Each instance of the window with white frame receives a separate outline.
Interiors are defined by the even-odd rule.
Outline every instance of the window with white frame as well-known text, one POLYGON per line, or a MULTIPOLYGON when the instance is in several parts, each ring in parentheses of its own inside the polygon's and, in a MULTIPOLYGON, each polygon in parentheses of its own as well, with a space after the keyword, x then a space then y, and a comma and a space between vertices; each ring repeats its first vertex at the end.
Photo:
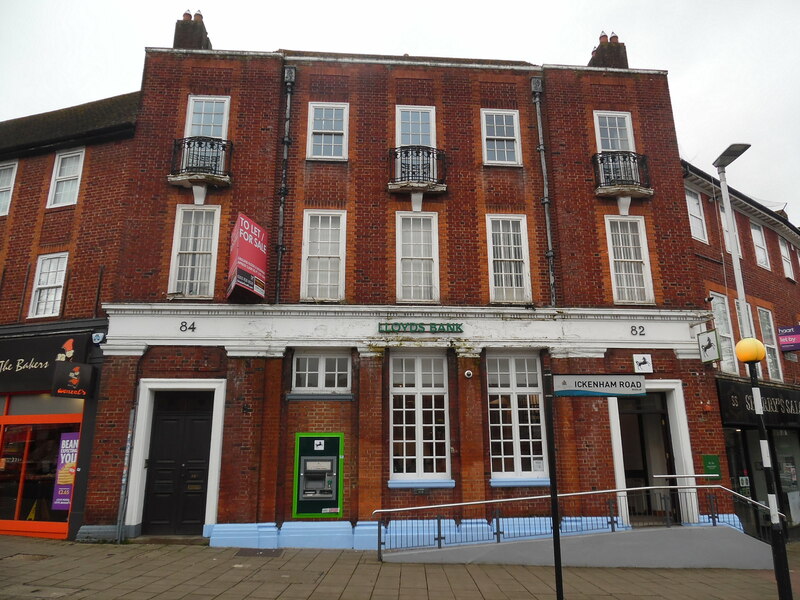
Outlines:
POLYGON ((294 355, 292 392, 309 393, 346 393, 351 391, 351 366, 350 355, 346 350, 338 351, 333 350, 315 351, 297 350, 294 355))
POLYGON ((437 175, 436 154, 426 149, 436 149, 435 106, 419 106, 397 105, 396 110, 396 144, 399 149, 396 155, 395 171, 398 178, 403 181, 436 181, 437 175), (416 147, 403 150, 403 147, 416 147))
POLYGON ((15 178, 17 166, 17 161, 0 164, 0 216, 7 215, 9 212, 12 194, 15 178))
POLYGON ((625 303, 630 304, 654 302, 654 298, 647 243, 643 217, 606 215, 607 239, 614 298, 615 303, 625 303))
POLYGON ((490 294, 492 302, 531 302, 531 289, 526 221, 525 215, 486 215, 490 282, 490 294))
POLYGON ((516 355, 505 355, 489 353, 486 360, 488 395, 488 413, 491 471, 493 478, 538 478, 547 476, 546 468, 542 404, 542 389, 539 373, 538 358, 534 356, 516 355))
POLYGON ((685 189, 685 192, 690 225, 690 229, 692 237, 699 240, 707 243, 708 240, 701 195, 693 190, 685 189))
POLYGON ((391 479, 450 479, 450 467, 448 399, 446 368, 446 359, 443 354, 411 355, 399 353, 391 357, 390 396, 391 409, 390 446, 391 479))
POLYGON ((738 367, 735 355, 735 347, 728 301, 726 296, 711 291, 710 297, 712 298, 711 304, 715 327, 720 341, 720 352, 721 356, 720 369, 725 372, 734 373, 738 373, 738 367))
POLYGON ((306 210, 304 214, 304 228, 301 283, 303 300, 340 301, 344 296, 344 282, 346 227, 346 212, 338 210, 306 210))
POLYGON ((519 110, 480 109, 483 145, 483 164, 510 165, 521 165, 519 119, 519 110))
POLYGON ((230 100, 229 96, 190 96, 185 131, 185 137, 210 137, 224 140, 227 136, 230 100))
POLYGON ((312 159, 335 160, 346 160, 348 156, 349 103, 342 103, 309 102, 307 152, 307 158, 312 159))
POLYGON ((56 207, 76 204, 78 198, 84 155, 84 148, 57 153, 55 160, 50 189, 47 203, 47 207, 56 207))
POLYGON ((598 152, 619 151, 635 151, 634 143, 631 126, 631 115, 627 112, 594 111, 597 144, 598 152))
POLYGON ((785 277, 794 280, 794 271, 792 263, 791 252, 789 242, 783 238, 779 238, 779 244, 783 269, 785 277))
POLYGON ((411 212, 398 212, 396 217, 397 299, 404 302, 437 302, 439 298, 438 231, 438 217, 436 213, 411 212))
MULTIPOLYGON (((728 222, 724 204, 720 201, 719 206, 720 216, 726 252, 732 253, 731 246, 731 242, 728 222)), ((734 213, 734 230, 736 233, 736 237, 738 244, 740 258, 742 257, 741 248, 741 241, 738 235, 738 229, 735 218, 735 210, 734 213)))
POLYGON ((774 324, 772 314, 769 310, 761 307, 757 307, 758 317, 763 341, 766 351, 766 360, 768 375, 771 380, 782 381, 783 379, 779 347, 777 342, 774 324))
MULTIPOLYGON (((222 140, 227 138, 229 117, 230 97, 226 96, 193 96, 189 97, 185 130, 185 137, 208 137, 222 140)), ((205 172, 220 173, 224 170, 225 148, 221 144, 209 143, 192 143, 184 153, 185 166, 205 172)))
POLYGON ((29 317, 45 317, 56 316, 60 315, 62 298, 66 275, 68 253, 64 252, 38 256, 36 271, 29 312, 29 317))
MULTIPOLYGON (((749 303, 735 300, 734 303, 739 330, 740 338, 751 337, 756 337, 756 332, 751 304, 749 303)), ((761 364, 757 363, 756 367, 759 378, 762 377, 762 371, 761 364)))
POLYGON ((189 297, 213 297, 216 269, 219 230, 220 206, 213 206, 178 205, 177 210, 173 244, 169 289, 169 293, 189 297))
POLYGON ((752 222, 750 224, 756 259, 758 265, 767 269, 770 269, 770 265, 765 236, 763 228, 760 224, 752 222))

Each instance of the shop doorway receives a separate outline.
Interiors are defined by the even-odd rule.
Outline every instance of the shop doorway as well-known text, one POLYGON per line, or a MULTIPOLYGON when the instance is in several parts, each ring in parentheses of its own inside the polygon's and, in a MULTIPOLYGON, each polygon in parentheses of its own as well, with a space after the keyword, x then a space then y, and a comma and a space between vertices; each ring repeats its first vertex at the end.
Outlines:
POLYGON ((146 481, 142 533, 150 535, 202 535, 205 520, 214 397, 214 391, 155 391, 149 454, 146 463, 147 474, 146 481))
MULTIPOLYGON (((674 485, 677 481, 657 476, 676 473, 672 448, 666 397, 661 393, 650 393, 643 397, 619 398, 619 413, 625 481, 626 488, 674 485)), ((680 523, 679 504, 674 494, 659 490, 642 490, 642 493, 628 492, 628 508, 632 524, 663 523, 667 518, 680 523)))

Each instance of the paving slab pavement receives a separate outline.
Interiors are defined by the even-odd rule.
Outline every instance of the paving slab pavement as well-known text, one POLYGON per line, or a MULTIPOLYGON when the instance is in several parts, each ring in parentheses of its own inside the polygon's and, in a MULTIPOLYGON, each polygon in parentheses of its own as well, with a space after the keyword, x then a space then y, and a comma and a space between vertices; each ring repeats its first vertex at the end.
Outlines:
MULTIPOLYGON (((59 598, 98 600, 435 600, 555 600, 553 567, 487 564, 403 564, 378 562, 375 551, 288 549, 260 551, 177 544, 89 544, 0 535, 0 600, 59 598)), ((772 570, 592 568, 564 568, 563 573, 565 599, 572 600, 667 600, 766 600, 778 597, 772 570)), ((789 544, 789 558, 794 594, 800 600, 800 543, 789 544)))

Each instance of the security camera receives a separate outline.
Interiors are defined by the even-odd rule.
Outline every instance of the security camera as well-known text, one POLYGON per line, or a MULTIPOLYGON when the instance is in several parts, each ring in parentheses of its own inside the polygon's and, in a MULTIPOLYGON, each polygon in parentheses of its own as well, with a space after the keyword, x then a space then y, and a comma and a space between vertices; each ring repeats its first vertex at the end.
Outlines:
POLYGON ((713 301, 713 296, 709 296, 705 298, 705 302, 709 303, 713 301))
POLYGON ((93 332, 91 337, 94 344, 99 344, 104 341, 105 337, 105 334, 101 332, 95 332, 94 334, 93 332))
POLYGON ((473 372, 470 370, 466 370, 464 373, 465 378, 470 379, 473 377, 473 372))

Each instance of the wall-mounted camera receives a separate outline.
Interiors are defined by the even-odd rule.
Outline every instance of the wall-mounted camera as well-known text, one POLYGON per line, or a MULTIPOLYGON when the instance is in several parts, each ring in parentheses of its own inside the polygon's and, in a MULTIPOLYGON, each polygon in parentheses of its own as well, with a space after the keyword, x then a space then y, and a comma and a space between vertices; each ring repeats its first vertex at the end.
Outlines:
POLYGON ((105 337, 105 334, 101 332, 95 332, 97 333, 92 333, 91 339, 94 344, 99 344, 104 341, 105 337))
POLYGON ((473 372, 470 370, 466 370, 464 373, 465 378, 470 379, 473 377, 473 372))

